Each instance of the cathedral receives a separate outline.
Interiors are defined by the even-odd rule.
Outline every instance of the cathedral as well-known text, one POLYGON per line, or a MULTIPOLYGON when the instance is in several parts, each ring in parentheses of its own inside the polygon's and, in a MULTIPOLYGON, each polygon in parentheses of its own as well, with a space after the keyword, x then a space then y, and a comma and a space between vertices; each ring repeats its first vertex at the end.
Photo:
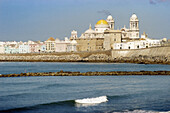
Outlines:
MULTIPOLYGON (((70 41, 71 40, 76 40, 77 42, 77 51, 95 51, 102 50, 119 49, 123 49, 123 47, 121 47, 119 46, 123 44, 127 46, 127 48, 124 48, 125 49, 133 49, 127 45, 131 42, 139 41, 143 43, 139 35, 139 20, 135 13, 130 18, 129 24, 129 28, 125 28, 127 27, 125 26, 119 30, 115 30, 115 22, 112 16, 110 14, 105 21, 104 19, 98 21, 95 25, 95 28, 93 29, 90 23, 89 28, 83 33, 82 33, 80 37, 77 37, 77 31, 73 30, 71 33, 70 41)), ((146 38, 143 38, 143 40, 146 40, 146 38)), ((140 48, 139 44, 138 46, 137 44, 138 48, 140 48)), ((143 46, 142 48, 144 48, 143 46)), ((148 38, 147 39, 148 41, 148 38)))

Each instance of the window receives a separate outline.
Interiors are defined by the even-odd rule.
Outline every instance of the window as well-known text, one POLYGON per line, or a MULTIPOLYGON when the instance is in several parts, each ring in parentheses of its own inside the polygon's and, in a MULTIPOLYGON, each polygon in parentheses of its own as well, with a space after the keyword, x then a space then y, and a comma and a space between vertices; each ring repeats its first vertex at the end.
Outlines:
POLYGON ((136 37, 138 37, 138 33, 136 33, 136 37))

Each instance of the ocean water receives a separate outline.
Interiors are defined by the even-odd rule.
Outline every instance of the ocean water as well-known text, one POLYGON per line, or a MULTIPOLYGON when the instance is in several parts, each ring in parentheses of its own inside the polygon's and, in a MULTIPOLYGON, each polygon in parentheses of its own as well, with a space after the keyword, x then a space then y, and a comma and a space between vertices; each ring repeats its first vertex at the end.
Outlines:
POLYGON ((56 72, 61 70, 66 71, 78 71, 82 72, 93 71, 139 71, 143 70, 148 71, 152 71, 165 70, 170 71, 170 65, 151 64, 146 64, 148 65, 142 64, 134 64, 126 63, 128 64, 122 63, 64 63, 52 62, 54 63, 48 62, 0 62, 0 74, 7 74, 14 73, 19 74, 17 73, 34 72, 56 72))
MULTIPOLYGON (((68 77, 70 76, 59 77, 50 76, 48 77, 22 77, 4 78, 0 78, 0 113, 118 113, 122 112, 127 113, 151 113, 166 112, 170 111, 170 76, 90 76, 77 76, 79 77, 74 76, 68 77)), ((132 64, 113 64, 101 63, 97 64, 89 63, 46 63, 10 62, 5 63, 0 63, 0 73, 21 73, 25 70, 31 72, 43 72, 64 70, 65 71, 80 71, 84 72, 89 71, 130 71, 149 70, 153 71, 160 70, 170 70, 169 65, 154 65, 132 64)))

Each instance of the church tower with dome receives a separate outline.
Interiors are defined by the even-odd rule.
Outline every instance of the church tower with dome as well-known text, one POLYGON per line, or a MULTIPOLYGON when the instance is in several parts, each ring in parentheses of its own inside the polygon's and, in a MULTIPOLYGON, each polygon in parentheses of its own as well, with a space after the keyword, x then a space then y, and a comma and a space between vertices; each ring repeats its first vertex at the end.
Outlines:
POLYGON ((139 38, 139 20, 137 16, 135 15, 137 14, 133 14, 130 18, 129 27, 131 28, 126 28, 126 27, 125 25, 122 29, 121 27, 122 35, 122 41, 125 42, 132 40, 138 40, 139 38))
POLYGON ((133 14, 130 19, 130 31, 129 29, 130 33, 131 31, 130 38, 134 39, 139 38, 139 21, 137 16, 135 15, 137 14, 133 14))
POLYGON ((113 30, 114 30, 114 23, 115 25, 113 17, 110 15, 109 15, 106 20, 109 25, 110 29, 113 30))

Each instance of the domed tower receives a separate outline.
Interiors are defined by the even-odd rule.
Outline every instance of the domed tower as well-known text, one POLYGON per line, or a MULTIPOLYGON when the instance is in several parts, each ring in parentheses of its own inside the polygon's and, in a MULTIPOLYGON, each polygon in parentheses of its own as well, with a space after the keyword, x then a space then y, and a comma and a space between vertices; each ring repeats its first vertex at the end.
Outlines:
POLYGON ((106 20, 100 20, 96 23, 95 28, 95 32, 100 33, 104 33, 105 30, 109 30, 109 25, 106 20))
POLYGON ((114 20, 112 16, 110 15, 109 15, 106 20, 108 22, 110 29, 114 30, 114 20))
POLYGON ((135 15, 137 14, 133 14, 130 19, 130 29, 131 35, 130 33, 130 38, 139 38, 139 21, 137 16, 135 15))
POLYGON ((78 38, 77 37, 77 31, 73 30, 71 33, 70 41, 71 40, 78 38))

